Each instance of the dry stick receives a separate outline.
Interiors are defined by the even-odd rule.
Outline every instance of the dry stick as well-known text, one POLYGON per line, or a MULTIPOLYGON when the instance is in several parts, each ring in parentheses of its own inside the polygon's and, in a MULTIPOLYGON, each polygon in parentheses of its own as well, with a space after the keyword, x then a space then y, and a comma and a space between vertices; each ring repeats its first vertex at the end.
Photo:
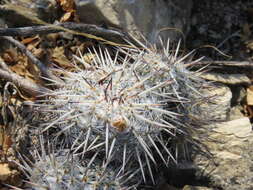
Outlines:
POLYGON ((38 67, 41 72, 42 76, 47 79, 51 81, 54 81, 56 86, 60 86, 62 82, 59 78, 52 74, 48 67, 47 67, 38 59, 29 51, 26 48, 22 43, 12 38, 13 37, 2 36, 1 38, 8 40, 10 42, 19 48, 32 62, 33 63, 38 67))
POLYGON ((0 69, 0 76, 1 78, 11 82, 13 83, 19 88, 23 90, 30 95, 34 97, 40 95, 50 92, 48 91, 50 90, 46 88, 33 82, 18 75, 13 72, 0 69))
POLYGON ((186 65, 186 66, 190 66, 203 67, 205 65, 215 66, 220 67, 224 66, 229 67, 247 68, 253 69, 253 62, 245 61, 239 62, 241 61, 198 61, 200 62, 196 62, 192 64, 191 63, 187 64, 186 65))
POLYGON ((67 29, 85 33, 90 34, 97 36, 99 36, 108 40, 116 42, 125 42, 126 39, 130 41, 133 41, 131 37, 126 33, 120 31, 102 28, 95 25, 79 23, 65 22, 67 23, 60 23, 53 25, 33 26, 28 27, 12 28, 0 28, 0 36, 26 36, 40 34, 55 33, 60 31, 64 31, 64 28, 67 29))
POLYGON ((0 67, 4 70, 8 72, 12 72, 9 68, 5 63, 6 62, 0 61, 0 67))
POLYGON ((253 62, 245 61, 240 61, 242 62, 238 61, 203 61, 202 64, 207 64, 205 65, 209 64, 222 66, 226 66, 241 67, 248 67, 253 68, 253 62))

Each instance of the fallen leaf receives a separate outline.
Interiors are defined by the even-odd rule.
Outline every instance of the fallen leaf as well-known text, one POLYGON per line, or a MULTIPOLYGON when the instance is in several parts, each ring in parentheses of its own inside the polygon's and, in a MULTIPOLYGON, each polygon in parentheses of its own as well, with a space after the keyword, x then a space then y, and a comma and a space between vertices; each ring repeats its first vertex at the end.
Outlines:
POLYGON ((8 133, 7 135, 7 130, 5 129, 6 127, 2 125, 0 125, 0 149, 2 153, 1 157, 2 156, 4 156, 8 151, 11 146, 12 146, 13 142, 10 135, 8 133))
POLYGON ((57 1, 60 5, 62 9, 65 13, 60 20, 61 22, 72 21, 72 20, 74 21, 78 21, 78 16, 76 14, 76 9, 74 0, 57 0, 57 1))
POLYGON ((75 4, 74 0, 58 0, 59 3, 62 8, 65 12, 72 12, 75 8, 75 4))
POLYGON ((29 74, 28 67, 28 58, 24 56, 20 55, 19 58, 19 59, 18 63, 14 65, 9 67, 12 71, 21 76, 27 78, 34 80, 34 76, 30 73, 29 74))
POLYGON ((52 58, 53 61, 58 64, 63 68, 74 67, 70 64, 70 60, 68 60, 64 53, 64 47, 57 47, 53 49, 52 58))
POLYGON ((11 48, 6 50, 5 51, 2 57, 4 61, 5 62, 9 64, 15 64, 18 60, 18 54, 16 49, 15 48, 11 48))
POLYGON ((74 16, 74 12, 68 12, 66 13, 61 17, 60 22, 64 22, 71 21, 72 17, 74 16))
POLYGON ((34 56, 38 58, 41 58, 42 56, 45 52, 45 50, 41 48, 34 48, 32 53, 33 53, 34 56))
POLYGON ((29 44, 34 41, 39 39, 39 37, 37 36, 33 36, 35 37, 30 37, 22 39, 21 43, 25 44, 23 45, 29 44))
POLYGON ((60 36, 60 34, 58 33, 50 33, 52 34, 47 34, 46 37, 47 40, 51 41, 56 42, 57 40, 60 36))
POLYGON ((27 44, 27 50, 32 51, 38 47, 41 42, 41 40, 35 40, 31 42, 32 43, 27 44))
POLYGON ((19 186, 22 184, 21 175, 20 177, 20 172, 19 172, 15 169, 13 169, 11 168, 9 163, 0 163, 0 184, 2 183, 3 185, 3 183, 12 185, 19 186))

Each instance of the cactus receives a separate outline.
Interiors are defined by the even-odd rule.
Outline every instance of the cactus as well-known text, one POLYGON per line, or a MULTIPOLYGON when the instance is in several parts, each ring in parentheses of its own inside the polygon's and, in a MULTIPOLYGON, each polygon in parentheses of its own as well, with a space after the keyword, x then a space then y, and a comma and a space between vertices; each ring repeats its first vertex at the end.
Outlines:
POLYGON ((86 155, 81 160, 78 155, 71 153, 69 149, 64 149, 60 148, 58 151, 52 150, 48 147, 44 146, 44 142, 42 139, 40 148, 35 150, 32 158, 33 162, 31 160, 22 158, 21 156, 22 164, 19 164, 29 181, 27 182, 28 188, 26 189, 41 190, 49 189, 52 190, 112 190, 122 190, 133 189, 137 186, 138 180, 134 179, 134 175, 138 172, 135 171, 123 174, 116 171, 119 171, 117 167, 112 165, 108 165, 108 163, 103 163, 98 157, 96 153, 91 157, 86 155))
POLYGON ((178 135, 188 137, 191 130, 193 130, 199 119, 192 119, 192 116, 199 112, 197 104, 202 101, 206 101, 206 97, 201 94, 201 89, 207 87, 208 83, 198 77, 198 73, 189 71, 185 65, 186 57, 178 57, 179 48, 178 44, 175 53, 169 54, 169 48, 164 48, 164 52, 159 53, 155 48, 151 49, 144 46, 144 50, 133 49, 119 50, 124 52, 129 56, 123 57, 120 56, 118 51, 113 59, 107 50, 94 51, 96 56, 92 63, 86 63, 82 57, 77 59, 85 69, 82 69, 74 64, 76 71, 61 71, 64 75, 65 84, 62 88, 58 89, 51 93, 45 95, 51 97, 44 101, 38 104, 40 111, 54 114, 54 119, 41 128, 42 132, 56 128, 56 137, 63 135, 63 140, 69 144, 75 153, 80 151, 87 152, 92 151, 104 154, 105 160, 111 160, 121 165, 121 171, 138 162, 144 182, 147 182, 147 172, 154 183, 153 169, 161 159, 167 167, 170 161, 177 162, 177 150, 174 151, 174 147, 169 144, 172 139, 177 139, 178 135))

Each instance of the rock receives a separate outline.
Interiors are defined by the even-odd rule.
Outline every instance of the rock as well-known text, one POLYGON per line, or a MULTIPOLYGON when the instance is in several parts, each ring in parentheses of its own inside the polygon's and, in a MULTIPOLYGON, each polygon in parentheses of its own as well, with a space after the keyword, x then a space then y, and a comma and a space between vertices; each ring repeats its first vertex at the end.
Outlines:
POLYGON ((210 183, 209 185, 218 189, 230 190, 247 189, 253 189, 253 183, 252 185, 253 177, 253 136, 251 123, 247 117, 242 118, 217 124, 213 127, 213 132, 208 132, 209 138, 202 139, 202 142, 213 155, 211 159, 206 157, 202 155, 197 155, 194 160, 195 164, 203 170, 199 174, 199 176, 203 176, 204 171, 204 175, 209 177, 210 183))
POLYGON ((203 78, 207 80, 209 80, 226 84, 232 85, 236 85, 247 84, 247 85, 251 84, 251 80, 244 74, 229 74, 213 73, 204 73, 200 76, 203 78))
POLYGON ((231 135, 235 136, 239 138, 245 138, 251 135, 252 128, 251 124, 249 120, 250 119, 246 117, 242 117, 242 118, 226 122, 218 123, 220 124, 214 124, 216 125, 214 129, 215 132, 221 133, 225 135, 231 135))
POLYGON ((227 119, 232 120, 234 120, 239 119, 245 116, 243 115, 242 110, 243 112, 243 107, 239 105, 236 106, 232 107, 230 111, 229 118, 227 119))
POLYGON ((0 16, 3 20, 4 19, 8 26, 9 27, 17 27, 30 26, 36 24, 38 24, 36 19, 40 19, 46 22, 53 23, 59 16, 59 8, 57 5, 56 1, 52 0, 36 0, 26 1, 12 0, 8 3, 6 3, 1 7, 0 16))
POLYGON ((203 90, 202 94, 207 94, 208 97, 211 97, 208 103, 204 103, 200 105, 200 110, 201 108, 202 112, 206 112, 207 118, 211 118, 213 120, 223 120, 221 121, 227 120, 229 112, 230 112, 231 104, 232 93, 229 87, 226 86, 221 84, 217 84, 217 85, 211 87, 211 88, 203 90))
POLYGON ((253 104, 253 85, 252 85, 248 88, 247 89, 247 99, 246 102, 247 100, 247 105, 248 105, 252 106, 253 104))
POLYGON ((120 28, 133 34, 140 39, 141 37, 139 32, 144 35, 147 40, 153 43, 157 41, 157 35, 160 34, 165 39, 174 39, 178 36, 183 37, 178 30, 186 34, 189 26, 189 21, 192 5, 192 0, 186 0, 168 1, 156 0, 158 1, 148 0, 143 1, 137 0, 75 0, 77 9, 77 14, 79 17, 81 22, 85 23, 94 24, 98 25, 105 24, 110 27, 120 28), (167 28, 167 29, 159 33, 163 28, 167 28), (177 28, 175 29, 170 29, 168 28, 177 28))
POLYGON ((38 16, 38 18, 42 19, 44 21, 52 23, 58 18, 60 14, 59 13, 59 6, 57 5, 57 1, 53 0, 35 0, 32 8, 35 9, 36 12, 38 16))

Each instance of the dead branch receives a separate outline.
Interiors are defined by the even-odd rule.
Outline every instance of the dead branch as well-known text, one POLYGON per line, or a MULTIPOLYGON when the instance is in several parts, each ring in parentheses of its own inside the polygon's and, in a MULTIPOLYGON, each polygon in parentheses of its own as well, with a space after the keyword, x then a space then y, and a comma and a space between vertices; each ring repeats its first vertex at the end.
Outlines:
POLYGON ((15 28, 0 28, 0 36, 28 36, 32 35, 41 34, 55 33, 60 31, 64 31, 64 28, 70 30, 76 31, 78 32, 90 34, 92 35, 101 37, 107 40, 109 40, 115 42, 125 42, 125 39, 130 40, 131 38, 128 34, 121 31, 109 29, 90 24, 76 23, 71 22, 68 22, 64 23, 59 23, 54 25, 36 26, 25 27, 15 28))
POLYGON ((229 67, 246 68, 253 69, 253 62, 245 61, 240 61, 242 62, 238 61, 199 61, 201 62, 196 62, 193 64, 187 64, 187 66, 200 67, 202 67, 208 65, 220 68, 223 67, 229 67))
POLYGON ((9 68, 5 63, 5 61, 4 63, 1 59, 0 62, 0 67, 4 70, 8 72, 12 72, 11 71, 9 68))
MULTIPOLYGON (((20 89, 21 89, 31 96, 35 97, 39 95, 45 94, 45 93, 49 92, 49 89, 46 88, 33 82, 18 75, 11 71, 8 71, 0 69, 0 78, 4 79, 13 83, 20 89)), ((5 63, 0 63, 3 64, 5 63)))
POLYGON ((31 61, 34 64, 38 67, 40 71, 42 76, 50 81, 54 81, 56 84, 56 86, 60 86, 60 85, 62 82, 59 78, 54 75, 47 66, 46 66, 38 59, 28 50, 26 48, 22 43, 18 41, 11 37, 5 36, 0 37, 4 39, 5 39, 12 43, 14 45, 18 47, 31 61))

